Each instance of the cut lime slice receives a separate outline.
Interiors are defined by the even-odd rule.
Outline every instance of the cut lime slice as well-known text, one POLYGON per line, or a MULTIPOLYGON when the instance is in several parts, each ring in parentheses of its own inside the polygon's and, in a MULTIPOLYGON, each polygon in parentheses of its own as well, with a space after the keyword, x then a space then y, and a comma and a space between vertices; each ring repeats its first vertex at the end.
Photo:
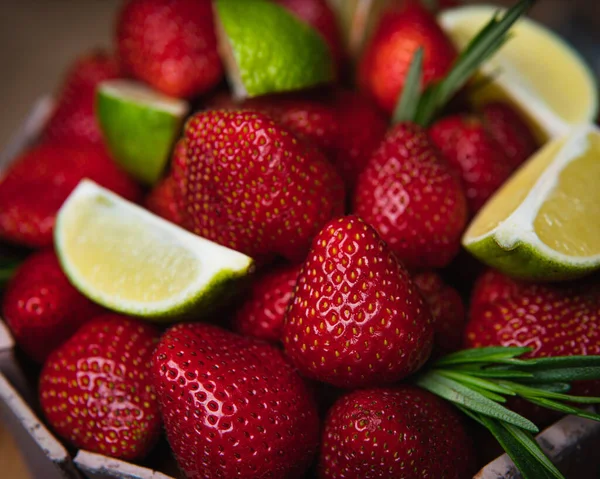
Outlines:
POLYGON ((598 183, 600 172, 600 131, 594 126, 581 126, 564 137, 551 141, 522 166, 487 203, 474 219, 463 237, 463 245, 473 254, 487 264, 513 276, 538 280, 560 280, 578 277, 600 268, 600 190, 598 183))
POLYGON ((319 33, 311 27, 298 19, 281 6, 264 0, 217 0, 216 4, 219 45, 220 52, 228 73, 228 77, 236 98, 241 99, 271 93, 303 89, 330 82, 335 78, 335 67, 328 47, 319 33))
POLYGON ((213 305, 234 280, 247 274, 252 266, 252 258, 192 234, 124 199, 88 180, 84 180, 77 187, 59 210, 55 228, 55 246, 63 268, 72 283, 86 296, 107 308, 131 315, 162 320, 179 317, 188 313, 200 313, 213 305))
POLYGON ((179 134, 184 119, 190 108, 186 101, 166 96, 140 83, 127 80, 109 80, 100 84, 97 91, 96 112, 105 141, 117 163, 138 180, 151 185, 157 182, 164 170, 170 156, 173 145, 179 134))
MULTIPOLYGON (((497 99, 507 100, 524 113, 541 140, 564 135, 574 126, 594 122, 598 111, 598 89, 594 75, 576 51, 552 31, 530 19, 522 18, 511 28, 511 39, 484 66, 481 73, 489 78, 472 91, 472 98, 477 105, 497 99)), ((497 6, 480 5, 462 7, 446 10, 440 14, 439 19, 442 26, 459 48, 463 48, 473 37, 499 10, 497 6)))

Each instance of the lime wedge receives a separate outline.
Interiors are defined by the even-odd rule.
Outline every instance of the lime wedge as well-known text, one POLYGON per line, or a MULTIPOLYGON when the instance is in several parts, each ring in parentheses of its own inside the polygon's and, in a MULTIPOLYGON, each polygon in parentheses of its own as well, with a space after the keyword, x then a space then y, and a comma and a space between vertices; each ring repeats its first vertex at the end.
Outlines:
MULTIPOLYGON (((523 113, 542 141, 566 134, 573 126, 594 122, 598 111, 598 88, 594 75, 577 52, 556 34, 542 25, 528 18, 522 18, 511 28, 511 39, 483 66, 481 74, 488 79, 472 92, 472 99, 476 105, 499 99, 509 101, 523 113)), ((440 24, 460 49, 464 47, 473 37, 499 10, 498 6, 478 5, 460 7, 443 11, 439 17, 440 24)))
POLYGON ((486 204, 473 220, 463 238, 463 245, 474 255, 487 264, 510 275, 527 279, 544 280, 560 280, 576 278, 600 268, 600 190, 597 183, 600 176, 600 131, 594 125, 577 127, 566 136, 551 141, 524 164, 486 204))
POLYGON ((335 68, 329 49, 320 34, 310 26, 298 19, 281 6, 265 0, 216 0, 216 4, 219 45, 221 56, 225 64, 229 80, 237 99, 241 99, 270 93, 290 91, 308 88, 333 81, 335 74, 335 68))
POLYGON ((74 190, 59 211, 55 228, 55 246, 63 268, 72 283, 85 295, 94 301, 110 309, 131 315, 162 320, 179 317, 189 313, 200 313, 214 305, 220 295, 228 290, 231 282, 249 272, 253 263, 251 258, 188 232, 128 201, 88 180, 84 180, 74 190))
POLYGON ((166 96, 140 83, 127 80, 109 80, 100 84, 97 90, 96 113, 105 141, 117 163, 139 181, 152 185, 161 177, 170 156, 172 147, 178 136, 189 107, 186 101, 166 96))

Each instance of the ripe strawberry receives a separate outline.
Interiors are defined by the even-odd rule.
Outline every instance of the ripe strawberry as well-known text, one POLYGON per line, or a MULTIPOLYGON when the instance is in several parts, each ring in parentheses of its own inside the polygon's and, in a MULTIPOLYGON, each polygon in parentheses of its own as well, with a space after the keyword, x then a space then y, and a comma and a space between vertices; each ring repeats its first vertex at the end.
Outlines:
POLYGON ((477 318, 487 306, 499 300, 511 298, 518 295, 520 291, 527 285, 492 269, 488 269, 482 274, 476 280, 471 293, 470 303, 469 318, 477 318))
POLYGON ((262 113, 250 111, 233 111, 215 110, 197 114, 188 122, 185 133, 187 148, 186 195, 184 203, 193 231, 204 237, 247 254, 260 261, 266 260, 278 254, 293 261, 303 259, 312 238, 326 221, 343 212, 344 193, 342 181, 323 155, 301 143, 288 131, 262 113))
POLYGON ((171 174, 163 179, 154 187, 145 200, 145 205, 148 210, 159 216, 180 226, 184 223, 180 210, 180 205, 178 201, 177 190, 176 192, 177 184, 171 174))
POLYGON ((429 357, 433 336, 433 326, 430 312, 408 274, 375 230, 354 215, 330 221, 314 239, 311 250, 299 276, 293 301, 287 313, 283 333, 285 349, 299 371, 308 377, 342 387, 356 387, 395 382, 418 370, 429 357))
POLYGON ((359 66, 359 84, 364 91, 370 94, 385 111, 391 114, 403 89, 413 56, 419 45, 424 49, 423 74, 423 87, 447 75, 457 55, 453 44, 436 22, 434 15, 418 2, 408 2, 400 5, 393 5, 384 12, 371 38, 366 47, 359 66))
POLYGON ((393 388, 359 390, 349 393, 338 400, 329 412, 325 421, 320 457, 319 470, 321 479, 356 478, 403 478, 407 479, 430 478, 461 479, 473 476, 474 454, 472 442, 459 414, 450 404, 426 391, 414 386, 404 385, 393 388))
POLYGON ((120 73, 117 60, 105 52, 101 51, 94 51, 80 58, 69 69, 58 94, 57 103, 53 113, 44 130, 43 137, 46 141, 72 144, 77 143, 88 143, 98 145, 102 144, 102 134, 96 119, 94 109, 96 87, 101 81, 118 78, 120 73))
POLYGON ((466 200, 459 179, 436 150, 423 129, 413 124, 401 123, 392 128, 359 177, 354 198, 354 212, 375 228, 402 262, 410 269, 440 268, 448 264, 459 250, 461 236, 467 220, 466 200))
POLYGON ((335 109, 313 100, 300 98, 296 96, 282 95, 274 95, 249 99, 243 104, 244 108, 263 112, 285 127, 297 137, 318 148, 329 157, 330 152, 337 146, 339 137, 338 126, 338 119, 335 109))
POLYGON ((121 10, 117 26, 117 43, 121 64, 125 73, 147 83, 168 95, 176 97, 194 97, 207 91, 219 83, 224 73, 217 50, 217 43, 214 26, 211 0, 128 0, 121 10))
POLYGON ((70 146, 54 144, 43 144, 24 153, 11 166, 0 181, 0 238, 13 243, 31 247, 44 247, 52 244, 52 232, 57 211, 71 192, 83 178, 88 178, 132 201, 138 201, 142 195, 139 186, 118 168, 102 147, 87 145, 70 146))
POLYGON ((159 333, 153 326, 120 315, 112 314, 95 318, 84 326, 48 358, 41 373, 39 387, 41 407, 48 422, 59 435, 76 447, 126 460, 143 458, 152 448, 160 435, 161 427, 158 404, 150 379, 150 361, 159 333))
POLYGON ((82 325, 103 311, 101 307, 91 302, 74 288, 61 270, 58 259, 52 250, 32 254, 19 268, 8 284, 4 293, 2 304, 2 315, 18 344, 28 356, 37 362, 43 363, 48 355, 68 339, 82 325))
POLYGON ((336 65, 340 68, 344 59, 344 48, 342 42, 342 38, 335 15, 329 6, 326 0, 274 0, 318 31, 326 41, 336 65))
POLYGON ((185 475, 190 479, 253 479, 257 478, 296 479, 301 477, 309 466, 317 447, 319 426, 316 406, 303 381, 275 347, 204 324, 194 323, 174 326, 163 335, 153 357, 153 377, 169 442, 185 475))
POLYGON ((462 346, 464 329, 466 325, 466 316, 464 304, 458 291, 446 284, 438 274, 433 272, 416 274, 413 279, 419 290, 422 294, 431 310, 434 322, 435 342, 434 346, 437 353, 445 354, 459 350, 462 346))
POLYGON ((430 128, 430 136, 452 166, 461 172, 463 182, 471 214, 475 214, 484 204, 487 200, 504 182, 510 175, 512 168, 500 145, 489 135, 483 123, 479 118, 472 116, 455 115, 441 119, 430 128))
MULTIPOLYGON (((493 346, 526 346, 534 349, 526 357, 545 357, 579 355, 600 355, 600 290, 595 283, 577 282, 565 284, 540 284, 522 283, 516 287, 516 291, 500 290, 503 297, 499 297, 484 307, 478 308, 471 317, 466 330, 466 345, 470 347, 493 346)), ((600 393, 600 381, 573 384, 573 394, 600 393)))
POLYGON ((330 103, 335 109, 337 114, 337 123, 338 139, 333 150, 329 153, 329 157, 342 177, 349 191, 353 191, 359 175, 365 167, 369 159, 384 138, 388 125, 385 115, 381 111, 374 103, 361 93, 348 90, 339 89, 331 96, 330 103))
POLYGON ((487 104, 483 107, 481 112, 485 126, 490 134, 502 148, 504 153, 513 169, 518 167, 532 155, 537 150, 538 145, 534 135, 527 124, 515 109, 507 103, 498 101, 487 104))
POLYGON ((278 342, 281 338, 285 313, 292 297, 300 269, 296 264, 276 269, 263 275, 252 283, 250 291, 250 296, 236 315, 234 322, 234 329, 241 334, 269 341, 278 342))

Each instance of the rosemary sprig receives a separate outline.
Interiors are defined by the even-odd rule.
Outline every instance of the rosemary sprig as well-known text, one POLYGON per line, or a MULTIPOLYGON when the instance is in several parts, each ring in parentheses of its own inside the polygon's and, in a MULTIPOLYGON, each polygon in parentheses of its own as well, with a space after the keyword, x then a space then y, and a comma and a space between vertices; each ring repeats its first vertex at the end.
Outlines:
POLYGON ((418 49, 415 54, 402 93, 399 97, 393 119, 394 123, 410 120, 423 126, 429 126, 440 111, 452 98, 469 81, 479 68, 501 48, 510 38, 510 29, 519 18, 526 13, 536 0, 520 0, 517 4, 502 14, 497 13, 479 32, 462 51, 445 78, 421 91, 422 65, 422 59, 418 49))
POLYGON ((506 398, 516 396, 536 405, 568 414, 600 421, 600 414, 572 405, 577 404, 589 405, 600 404, 600 398, 575 396, 567 394, 573 381, 600 379, 600 356, 578 356, 532 359, 521 359, 521 355, 531 352, 528 348, 490 347, 465 350, 448 355, 436 361, 430 369, 416 379, 418 385, 451 402, 467 415, 488 429, 495 437, 516 464, 525 479, 542 479, 547 478, 564 479, 562 475, 543 453, 531 435, 539 430, 531 421, 505 407, 506 398))

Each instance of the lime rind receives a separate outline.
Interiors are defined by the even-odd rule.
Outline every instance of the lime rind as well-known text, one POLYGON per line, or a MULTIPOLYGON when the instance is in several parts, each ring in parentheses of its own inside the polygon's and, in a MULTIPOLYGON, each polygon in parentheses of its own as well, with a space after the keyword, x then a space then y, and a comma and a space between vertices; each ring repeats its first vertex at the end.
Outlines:
POLYGON ((161 94, 140 83, 122 79, 105 81, 98 86, 96 102, 96 114, 106 143, 117 163, 133 177, 146 184, 153 185, 159 180, 169 160, 173 145, 182 129, 183 121, 189 110, 189 106, 186 101, 161 94))
POLYGON ((217 0, 215 4, 216 8, 221 54, 227 67, 230 82, 237 98, 260 96, 266 94, 304 89, 331 82, 335 76, 334 64, 329 49, 320 34, 310 26, 301 21, 279 5, 263 0, 217 0))
MULTIPOLYGON (((574 128, 565 138, 559 138, 543 147, 548 150, 554 147, 554 142, 564 142, 558 154, 538 179, 521 204, 506 218, 490 231, 478 236, 472 236, 471 227, 465 232, 462 240, 463 246, 472 254, 486 264, 511 276, 532 280, 559 281, 578 278, 600 268, 600 255, 583 257, 566 255, 551 248, 539 238, 534 229, 534 221, 545 199, 556 186, 560 173, 568 164, 586 151, 590 134, 599 134, 600 130, 595 125, 585 125, 574 128)), ((492 202, 496 196, 502 194, 502 187, 488 202, 492 202)), ((477 222, 477 216, 472 223, 477 222)))
MULTIPOLYGON (((126 314, 157 321, 167 322, 202 315, 209 312, 228 293, 237 286, 237 282, 251 272, 254 263, 250 257, 195 235, 155 215, 88 180, 83 180, 72 193, 61 208, 57 216, 55 231, 55 246, 62 268, 74 286, 83 294, 95 302, 109 309, 126 314), (146 301, 130 300, 100 291, 82 271, 69 248, 69 235, 83 235, 78 231, 69 231, 74 227, 73 218, 85 211, 102 216, 101 207, 115 208, 115 212, 124 223, 137 222, 154 237, 159 238, 157 247, 151 251, 153 255, 168 254, 169 249, 183 249, 190 255, 191 261, 198 261, 200 273, 182 290, 165 299, 157 301, 150 300, 146 301)), ((104 261, 101 257, 88 258, 99 266, 104 261)), ((135 277, 114 279, 126 283, 135 281, 135 277)), ((177 271, 165 271, 165 276, 177 274, 177 271)), ((152 238, 138 238, 139 242, 152 241, 152 238)), ((116 241, 122 241, 122 238, 111 238, 116 241)), ((126 262, 128 258, 123 256, 122 261, 126 262)), ((107 241, 112 240, 106 235, 107 241)))
MULTIPOLYGON (((579 73, 587 82, 588 110, 581 113, 581 118, 576 122, 567 122, 538 96, 524 78, 520 78, 511 66, 501 60, 502 54, 498 55, 482 66, 481 71, 499 84, 504 91, 542 127, 547 137, 553 138, 565 135, 575 126, 595 121, 600 110, 600 90, 596 77, 591 68, 577 50, 558 34, 529 18, 523 17, 517 22, 516 26, 522 26, 536 33, 540 38, 545 37, 552 41, 556 48, 560 48, 565 56, 572 58, 579 68, 579 73), (505 81, 501 79, 502 71, 506 72, 511 81, 505 81)), ((438 17, 439 22, 443 29, 451 35, 454 27, 466 18, 481 17, 481 27, 487 20, 505 9, 494 5, 469 5, 447 9, 441 12, 438 17)), ((531 61, 540 61, 537 57, 531 61)), ((574 73, 564 72, 568 75, 574 73)))

